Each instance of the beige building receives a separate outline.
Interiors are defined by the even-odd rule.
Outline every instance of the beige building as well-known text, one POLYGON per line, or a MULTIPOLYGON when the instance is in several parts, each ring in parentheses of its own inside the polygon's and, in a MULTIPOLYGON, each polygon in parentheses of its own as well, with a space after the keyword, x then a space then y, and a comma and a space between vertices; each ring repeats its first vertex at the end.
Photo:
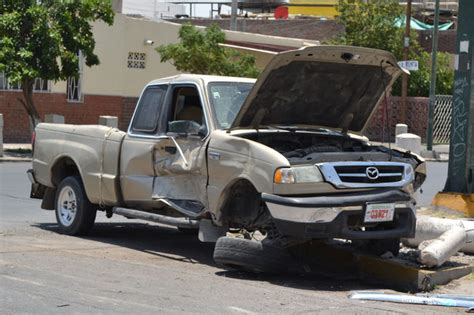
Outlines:
MULTIPOLYGON (((154 21, 142 18, 133 17, 117 13, 113 25, 109 26, 101 22, 94 23, 93 29, 96 46, 95 51, 99 58, 100 65, 89 68, 80 61, 80 78, 57 82, 37 82, 34 98, 41 116, 52 113, 65 116, 66 123, 87 124, 96 123, 100 115, 119 116, 119 128, 126 129, 137 99, 144 85, 151 80, 179 73, 171 63, 161 63, 160 56, 154 49, 160 45, 179 42, 178 32, 181 25, 164 21, 154 21)), ((304 46, 318 44, 318 41, 312 41, 239 32, 226 31, 226 46, 255 55, 258 67, 263 68, 277 51, 296 49, 304 46)), ((28 142, 30 137, 27 116, 17 99, 20 94, 19 86, 8 83, 8 78, 0 74, 0 113, 4 113, 5 123, 5 142, 28 142)))

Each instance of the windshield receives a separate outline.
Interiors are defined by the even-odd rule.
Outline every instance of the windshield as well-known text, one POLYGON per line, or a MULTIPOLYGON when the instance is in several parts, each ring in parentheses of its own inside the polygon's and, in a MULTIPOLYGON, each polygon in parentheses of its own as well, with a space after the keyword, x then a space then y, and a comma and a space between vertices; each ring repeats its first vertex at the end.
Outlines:
POLYGON ((234 120, 248 94, 254 83, 234 82, 210 82, 208 85, 208 89, 210 101, 212 107, 220 129, 224 129, 229 128, 234 120))

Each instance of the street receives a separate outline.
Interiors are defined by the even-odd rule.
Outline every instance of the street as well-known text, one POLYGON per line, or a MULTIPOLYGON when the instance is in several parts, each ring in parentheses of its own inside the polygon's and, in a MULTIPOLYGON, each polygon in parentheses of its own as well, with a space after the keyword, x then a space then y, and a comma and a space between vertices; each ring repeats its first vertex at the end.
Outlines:
MULTIPOLYGON (((388 313, 431 313, 464 312, 464 309, 356 301, 346 298, 350 290, 379 290, 387 287, 369 285, 358 280, 336 279, 320 276, 305 277, 287 276, 255 276, 242 273, 225 271, 215 266, 212 258, 213 244, 199 242, 196 237, 179 233, 176 229, 118 217, 107 219, 103 213, 99 212, 95 226, 88 237, 73 237, 57 234, 54 212, 40 209, 40 200, 29 199, 30 184, 24 172, 30 167, 30 163, 0 163, 0 308, 3 314, 31 313, 40 314, 67 313, 112 313, 116 314, 169 313, 219 313, 242 314, 265 313, 320 313, 325 314, 340 313, 363 314, 388 313)), ((441 188, 444 182, 446 163, 430 163, 429 168, 432 172, 420 202, 426 204, 429 195, 441 188)))

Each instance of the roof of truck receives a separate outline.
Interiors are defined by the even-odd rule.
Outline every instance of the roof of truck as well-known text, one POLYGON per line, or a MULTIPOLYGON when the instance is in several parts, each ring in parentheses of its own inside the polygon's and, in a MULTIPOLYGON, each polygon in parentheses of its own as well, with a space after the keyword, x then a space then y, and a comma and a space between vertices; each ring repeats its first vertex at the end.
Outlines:
POLYGON ((147 84, 151 85, 167 83, 177 83, 182 82, 184 83, 189 82, 202 83, 206 84, 209 82, 243 82, 254 83, 257 79, 240 77, 221 76, 211 75, 189 74, 178 74, 180 75, 171 76, 158 79, 152 81, 147 84))

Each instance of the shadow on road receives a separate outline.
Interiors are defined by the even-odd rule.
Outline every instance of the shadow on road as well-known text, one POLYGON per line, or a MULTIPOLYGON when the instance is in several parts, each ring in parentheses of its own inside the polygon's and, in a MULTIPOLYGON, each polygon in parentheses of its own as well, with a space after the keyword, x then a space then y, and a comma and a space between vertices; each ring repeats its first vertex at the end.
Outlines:
MULTIPOLYGON (((168 259, 188 263, 198 263, 218 268, 213 259, 214 243, 203 243, 198 240, 196 235, 191 235, 179 232, 176 228, 135 222, 127 223, 117 223, 97 223, 87 236, 80 238, 123 247, 168 259)), ((374 287, 360 280, 350 273, 331 273, 321 270, 317 273, 285 275, 268 275, 254 274, 238 271, 220 269, 214 274, 219 277, 226 277, 245 281, 268 282, 276 285, 307 290, 338 291, 373 289, 374 287)), ((45 230, 58 233, 57 225, 50 223, 39 223, 31 226, 45 230)))

